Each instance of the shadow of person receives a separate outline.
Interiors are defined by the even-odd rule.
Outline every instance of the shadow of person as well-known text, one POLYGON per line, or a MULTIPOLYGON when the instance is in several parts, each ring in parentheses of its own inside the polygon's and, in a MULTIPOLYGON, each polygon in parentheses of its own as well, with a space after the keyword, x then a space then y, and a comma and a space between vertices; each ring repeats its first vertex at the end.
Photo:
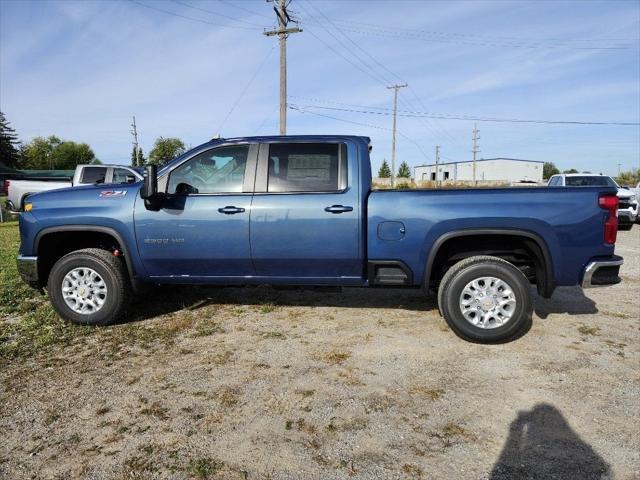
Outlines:
POLYGON ((547 299, 537 295, 534 296, 535 302, 535 312, 540 318, 545 319, 551 314, 556 313, 566 313, 571 315, 594 314, 598 312, 595 302, 586 296, 581 287, 557 287, 552 298, 547 299))
POLYGON ((559 410, 551 405, 542 403, 535 406, 532 410, 519 412, 517 418, 511 423, 508 439, 490 475, 490 480, 550 479, 559 480, 570 479, 593 480, 608 480, 613 478, 610 467, 596 452, 573 431, 559 410))

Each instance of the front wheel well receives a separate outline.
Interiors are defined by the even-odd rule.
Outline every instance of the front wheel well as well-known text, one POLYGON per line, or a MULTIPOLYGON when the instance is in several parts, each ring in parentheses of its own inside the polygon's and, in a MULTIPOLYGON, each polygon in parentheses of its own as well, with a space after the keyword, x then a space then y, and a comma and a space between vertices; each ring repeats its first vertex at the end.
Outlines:
POLYGON ((108 251, 119 257, 126 264, 123 247, 115 236, 105 232, 95 231, 74 231, 58 231, 45 234, 37 240, 38 272, 38 283, 42 286, 46 285, 53 265, 62 257, 74 251, 89 248, 96 248, 108 251))
POLYGON ((509 262, 518 268, 526 276, 530 283, 536 284, 538 292, 545 297, 549 297, 554 290, 553 274, 550 261, 544 247, 535 238, 516 234, 497 234, 473 234, 454 236, 443 241, 437 248, 435 254, 430 256, 425 275, 425 285, 432 289, 437 289, 442 279, 449 268, 458 262, 466 258, 476 256, 491 256, 500 258, 509 262))

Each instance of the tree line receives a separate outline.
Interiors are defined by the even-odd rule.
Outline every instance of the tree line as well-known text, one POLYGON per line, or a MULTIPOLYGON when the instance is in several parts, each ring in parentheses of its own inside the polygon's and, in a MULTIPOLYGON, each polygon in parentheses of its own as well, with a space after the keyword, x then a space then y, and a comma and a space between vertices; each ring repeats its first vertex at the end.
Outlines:
MULTIPOLYGON (((411 173, 409 165, 404 161, 400 165, 397 173, 395 176, 398 178, 411 178, 411 173)), ((389 165, 385 158, 378 172, 378 178, 391 178, 391 169, 389 165)))
MULTIPOLYGON (((62 139, 55 135, 51 135, 47 137, 38 136, 27 142, 21 141, 16 132, 7 120, 4 114, 0 111, 0 163, 9 168, 25 170, 71 170, 80 164, 100 164, 101 162, 87 143, 62 139)), ((131 166, 152 164, 161 165, 187 151, 184 142, 177 138, 169 138, 159 137, 155 142, 147 158, 140 146, 137 151, 137 159, 135 146, 131 154, 131 166)))

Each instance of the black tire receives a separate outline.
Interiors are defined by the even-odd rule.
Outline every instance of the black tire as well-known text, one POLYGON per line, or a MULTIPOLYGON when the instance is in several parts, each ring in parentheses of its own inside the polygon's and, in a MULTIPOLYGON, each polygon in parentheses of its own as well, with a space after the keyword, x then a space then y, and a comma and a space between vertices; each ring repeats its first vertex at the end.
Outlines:
POLYGON ((624 224, 619 224, 618 229, 622 231, 628 231, 632 229, 633 227, 633 223, 622 223, 624 224))
POLYGON ((460 337, 466 340, 483 343, 495 343, 504 342, 519 337, 531 327, 533 308, 529 282, 522 272, 512 264, 498 257, 486 256, 474 256, 463 260, 452 266, 443 277, 438 290, 438 305, 441 313, 452 330, 460 337), (481 328, 474 325, 463 316, 460 306, 460 297, 466 285, 473 280, 480 277, 495 277, 507 283, 511 288, 515 297, 516 305, 510 319, 503 325, 492 328, 481 328))
POLYGON ((58 314, 64 319, 76 324, 87 325, 107 325, 115 322, 124 316, 131 300, 131 288, 126 268, 125 263, 108 251, 95 248, 89 248, 72 252, 59 259, 54 265, 49 275, 47 288, 51 303, 58 314), (100 276, 106 285, 107 294, 103 306, 94 313, 78 313, 67 305, 62 294, 62 284, 65 277, 72 270, 80 267, 91 268, 100 276))

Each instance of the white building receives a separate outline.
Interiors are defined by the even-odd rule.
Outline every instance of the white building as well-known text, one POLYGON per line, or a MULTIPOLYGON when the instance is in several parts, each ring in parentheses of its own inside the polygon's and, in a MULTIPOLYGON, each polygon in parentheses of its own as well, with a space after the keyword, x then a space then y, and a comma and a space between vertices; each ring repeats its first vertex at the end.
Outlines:
MULTIPOLYGON (((539 161, 504 158, 492 158, 476 160, 476 174, 475 179, 479 181, 512 183, 521 182, 542 182, 544 162, 539 161)), ((458 162, 451 162, 439 163, 437 169, 435 164, 423 165, 414 167, 414 179, 417 183, 431 181, 456 181, 460 182, 473 181, 473 161, 462 161, 458 162)))

